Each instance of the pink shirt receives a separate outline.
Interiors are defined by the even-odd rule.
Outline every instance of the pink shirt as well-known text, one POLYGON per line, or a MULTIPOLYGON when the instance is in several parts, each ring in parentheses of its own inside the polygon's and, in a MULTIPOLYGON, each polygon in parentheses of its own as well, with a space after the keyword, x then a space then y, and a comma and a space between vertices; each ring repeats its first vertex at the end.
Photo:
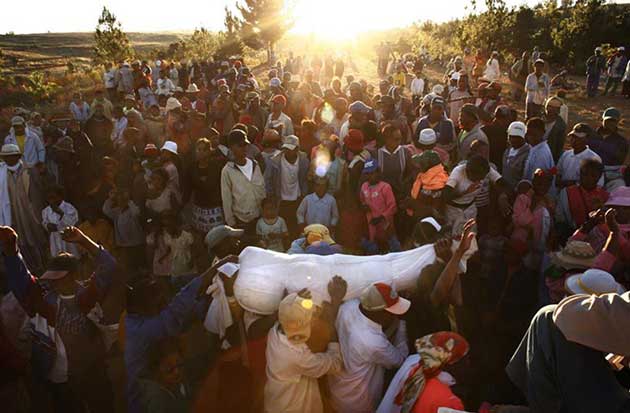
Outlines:
MULTIPOLYGON (((373 218, 383 216, 388 221, 389 225, 394 226, 394 216, 397 210, 396 201, 391 186, 382 180, 375 185, 370 185, 369 182, 364 182, 361 187, 360 195, 362 204, 367 205, 370 210, 367 214, 368 223, 373 218)), ((370 239, 373 241, 376 229, 373 225, 369 225, 370 239)))

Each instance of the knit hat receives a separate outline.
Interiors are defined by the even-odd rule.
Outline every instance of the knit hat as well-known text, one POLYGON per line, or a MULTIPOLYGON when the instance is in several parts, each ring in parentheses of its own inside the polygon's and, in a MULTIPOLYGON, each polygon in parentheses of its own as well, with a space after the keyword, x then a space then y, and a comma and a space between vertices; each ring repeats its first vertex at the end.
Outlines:
POLYGON ((301 297, 296 293, 288 294, 280 303, 278 310, 278 319, 287 338, 291 342, 295 344, 305 343, 310 338, 311 332, 311 322, 314 310, 314 305, 312 300, 301 297))
POLYGON ((437 136, 435 131, 431 128, 426 128, 422 130, 421 130, 418 141, 421 145, 431 145, 435 144, 437 140, 437 136))

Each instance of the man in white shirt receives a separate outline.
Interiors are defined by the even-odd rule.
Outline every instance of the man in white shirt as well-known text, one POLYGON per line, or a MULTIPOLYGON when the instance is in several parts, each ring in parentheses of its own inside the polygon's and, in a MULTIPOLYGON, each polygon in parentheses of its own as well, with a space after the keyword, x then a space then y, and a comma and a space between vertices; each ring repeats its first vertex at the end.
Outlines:
MULTIPOLYGON (((581 164, 586 160, 593 159, 602 162, 600 156, 590 149, 587 144, 588 133, 584 129, 588 127, 583 124, 577 123, 569 134, 569 137, 572 149, 565 151, 560 158, 557 165, 558 173, 556 180, 556 184, 559 189, 579 182, 581 164)), ((599 187, 604 185, 603 174, 598 183, 599 187)))
POLYGON ((336 411, 347 413, 370 413, 375 411, 383 395, 385 370, 398 368, 404 361, 408 354, 405 322, 398 318, 409 310, 410 302, 399 296, 391 286, 383 283, 375 283, 364 290, 360 298, 345 302, 340 308, 336 324, 345 370, 329 378, 332 403, 336 411))
POLYGON ((286 97, 282 95, 275 95, 271 100, 272 110, 268 117, 265 129, 274 129, 278 131, 281 136, 288 136, 294 134, 294 130, 291 118, 284 113, 283 110, 286 106, 287 102, 286 97))
POLYGON ((300 204, 302 198, 308 194, 308 180, 309 162, 308 157, 304 152, 300 151, 300 141, 298 137, 294 135, 285 137, 284 142, 281 148, 282 152, 270 158, 265 173, 265 178, 267 194, 280 201, 279 208, 279 215, 286 221, 290 237, 297 237, 297 210, 300 204))
MULTIPOLYGON (((342 371, 343 365, 339 345, 335 338, 329 343, 325 352, 314 353, 309 347, 307 342, 311 336, 311 325, 315 307, 308 290, 304 290, 299 293, 291 293, 281 301, 278 311, 278 323, 269 331, 266 350, 267 367, 266 371, 267 381, 265 385, 265 412, 272 413, 280 412, 287 413, 324 413, 317 379, 327 374, 332 374, 342 371)), ((333 319, 346 292, 347 284, 341 277, 335 276, 328 287, 330 293, 333 319)))
POLYGON ((160 71, 160 76, 156 83, 157 83, 156 95, 168 96, 172 95, 175 91, 176 86, 167 76, 167 74, 165 70, 160 71))
POLYGON ((491 168, 487 160, 479 155, 472 155, 467 161, 463 162, 454 168, 449 176, 441 196, 446 203, 446 209, 447 223, 450 228, 453 235, 461 234, 465 224, 468 220, 477 218, 477 208, 475 203, 475 199, 481 190, 485 179, 497 185, 502 177, 495 169, 491 168))
POLYGON ((424 95, 425 81, 422 77, 422 68, 419 64, 415 71, 415 78, 411 81, 410 89, 412 94, 413 102, 416 103, 420 101, 424 95))
POLYGON ((542 115, 543 105, 546 99, 548 98, 550 89, 550 79, 547 73, 543 73, 545 62, 541 59, 539 59, 534 62, 535 71, 527 76, 525 84, 526 100, 526 114, 528 119, 533 117, 542 115))

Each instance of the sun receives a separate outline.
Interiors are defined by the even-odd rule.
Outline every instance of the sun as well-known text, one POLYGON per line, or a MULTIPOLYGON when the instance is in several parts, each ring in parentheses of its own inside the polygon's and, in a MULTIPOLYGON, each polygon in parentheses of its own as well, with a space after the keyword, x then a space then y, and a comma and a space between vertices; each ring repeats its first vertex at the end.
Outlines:
POLYGON ((374 24, 370 16, 372 12, 369 7, 360 7, 359 2, 338 0, 303 0, 296 3, 293 12, 295 23, 291 31, 296 34, 312 34, 323 40, 349 41, 354 39, 363 32, 374 29, 374 24))

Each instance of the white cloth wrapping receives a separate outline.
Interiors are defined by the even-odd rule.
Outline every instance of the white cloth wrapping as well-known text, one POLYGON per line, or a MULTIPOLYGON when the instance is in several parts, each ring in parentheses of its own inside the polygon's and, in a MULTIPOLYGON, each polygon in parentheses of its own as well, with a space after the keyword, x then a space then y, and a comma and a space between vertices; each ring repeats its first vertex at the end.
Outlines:
MULTIPOLYGON (((383 282, 391 284, 398 290, 414 290, 418 277, 422 269, 435 261, 436 257, 433 245, 426 245, 412 250, 384 255, 364 256, 356 256, 337 254, 326 256, 308 255, 304 254, 292 255, 251 247, 244 249, 239 256, 240 270, 234 288, 236 297, 241 307, 254 313, 266 315, 274 313, 277 309, 286 289, 288 293, 296 292, 308 287, 316 304, 329 300, 327 285, 334 275, 338 275, 344 278, 349 286, 344 300, 358 298, 365 288, 375 282, 383 282)), ((465 272, 465 262, 476 250, 476 244, 466 253, 462 263, 465 272)), ((453 249, 459 243, 453 242, 453 249)))
MULTIPOLYGON (((212 295, 213 299, 210 305, 204 321, 204 327, 211 332, 218 335, 222 339, 225 335, 226 330, 234 323, 231 313, 227 297, 225 293, 223 282, 218 275, 213 278, 213 283, 209 290, 212 290, 212 295)), ((225 340, 223 344, 225 346, 225 340)))
POLYGON ((8 166, 3 161, 0 165, 0 225, 7 226, 12 226, 11 207, 8 189, 8 166))

